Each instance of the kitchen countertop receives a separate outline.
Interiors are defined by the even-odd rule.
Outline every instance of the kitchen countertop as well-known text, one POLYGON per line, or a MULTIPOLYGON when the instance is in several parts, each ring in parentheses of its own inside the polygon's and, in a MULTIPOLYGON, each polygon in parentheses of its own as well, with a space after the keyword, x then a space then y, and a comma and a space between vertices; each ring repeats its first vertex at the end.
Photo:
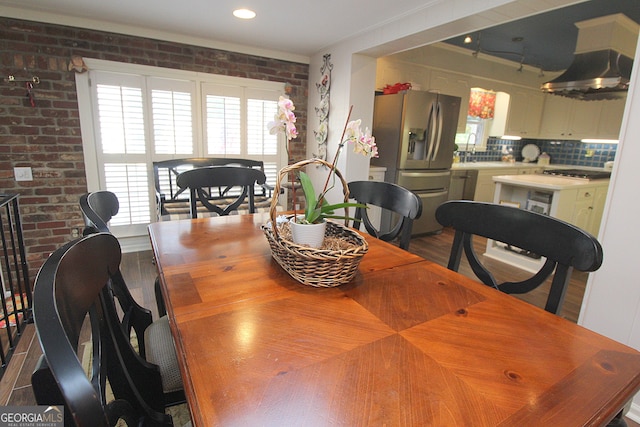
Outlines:
POLYGON ((609 179, 588 180, 580 178, 564 177, 551 175, 537 174, 528 174, 526 175, 501 175, 492 177, 494 181, 506 184, 518 186, 550 190, 563 190, 571 188, 605 186, 609 186, 609 179))
POLYGON ((467 170, 498 169, 514 169, 533 168, 554 169, 581 169, 599 171, 603 171, 608 170, 603 167, 596 167, 558 164, 544 165, 540 165, 536 163, 526 162, 512 162, 491 161, 487 162, 467 162, 453 163, 451 167, 452 170, 467 170))
POLYGON ((544 167, 536 163, 514 162, 506 162, 496 161, 494 162, 467 162, 453 163, 451 167, 452 170, 479 169, 507 168, 533 168, 544 167))

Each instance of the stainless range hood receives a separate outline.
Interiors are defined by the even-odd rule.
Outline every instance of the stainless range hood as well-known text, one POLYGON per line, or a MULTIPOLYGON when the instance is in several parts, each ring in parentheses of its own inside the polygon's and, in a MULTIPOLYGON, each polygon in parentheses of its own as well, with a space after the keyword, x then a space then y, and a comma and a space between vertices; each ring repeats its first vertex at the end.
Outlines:
POLYGON ((638 24, 622 14, 616 14, 575 23, 579 30, 574 60, 564 73, 552 80, 542 85, 541 89, 545 92, 563 96, 585 100, 615 99, 625 97, 628 90, 635 49, 638 37, 638 24))

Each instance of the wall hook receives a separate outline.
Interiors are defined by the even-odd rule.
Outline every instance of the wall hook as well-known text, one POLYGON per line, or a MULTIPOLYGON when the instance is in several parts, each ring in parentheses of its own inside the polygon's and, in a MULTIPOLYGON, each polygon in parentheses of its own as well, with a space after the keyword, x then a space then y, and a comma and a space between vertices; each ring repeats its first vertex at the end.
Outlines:
POLYGON ((4 78, 4 82, 29 82, 36 85, 40 83, 40 80, 38 76, 34 76, 30 78, 17 78, 12 75, 10 75, 6 78, 4 78))

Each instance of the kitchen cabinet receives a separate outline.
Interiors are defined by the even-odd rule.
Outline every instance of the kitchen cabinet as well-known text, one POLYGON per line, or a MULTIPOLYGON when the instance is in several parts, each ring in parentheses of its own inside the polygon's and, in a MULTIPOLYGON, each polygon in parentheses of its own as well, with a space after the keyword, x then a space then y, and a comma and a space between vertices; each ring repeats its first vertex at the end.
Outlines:
POLYGON ((457 126, 457 133, 465 133, 470 94, 470 90, 472 86, 471 77, 463 74, 433 70, 431 73, 429 91, 456 96, 461 98, 461 106, 457 126))
MULTIPOLYGON (((596 236, 598 235, 600 223, 602 218, 607 191, 608 187, 603 187, 588 187, 580 189, 577 193, 575 202, 571 208, 571 210, 569 222, 596 236)), ((563 217, 567 216, 568 212, 561 212, 563 217)))
POLYGON ((572 99, 560 96, 546 95, 540 130, 540 138, 549 139, 572 139, 577 140, 586 138, 617 139, 624 110, 624 100, 587 101, 572 99))
POLYGON ((544 96, 541 92, 522 88, 511 87, 497 93, 494 118, 489 129, 489 136, 501 137, 505 135, 516 136, 524 138, 535 138, 538 136, 540 123, 544 102, 544 96))
POLYGON ((620 129, 625 107, 626 99, 618 99, 614 100, 600 101, 602 106, 598 123, 597 138, 604 139, 613 139, 617 140, 619 137, 620 129))
POLYGON ((473 200, 474 197, 478 174, 478 170, 468 169, 462 170, 452 170, 451 172, 448 195, 448 200, 473 200))
POLYGON ((542 167, 529 167, 527 168, 519 168, 518 170, 518 174, 542 174, 546 168, 542 167))
POLYGON ((573 102, 571 99, 559 96, 547 95, 544 104, 544 108, 541 121, 540 132, 540 137, 548 139, 566 139, 565 136, 569 120, 569 116, 570 108, 573 102))
POLYGON ((601 106, 597 101, 584 101, 553 95, 546 95, 540 130, 540 137, 547 139, 580 139, 589 137, 594 138, 597 133, 601 106))
POLYGON ((535 138, 539 136, 540 124, 544 103, 544 95, 537 91, 520 88, 514 88, 510 93, 510 100, 504 135, 519 136, 525 138, 535 138))
POLYGON ((518 169, 510 169, 502 168, 500 169, 489 169, 479 170, 474 195, 474 200, 484 202, 493 202, 496 184, 493 180, 493 176, 518 174, 518 169))

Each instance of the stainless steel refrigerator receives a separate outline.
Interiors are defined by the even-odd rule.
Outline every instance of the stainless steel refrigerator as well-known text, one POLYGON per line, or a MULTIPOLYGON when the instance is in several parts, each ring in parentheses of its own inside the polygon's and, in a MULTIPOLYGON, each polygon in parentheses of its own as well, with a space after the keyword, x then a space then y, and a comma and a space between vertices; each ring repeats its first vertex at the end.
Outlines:
MULTIPOLYGON (((375 96, 374 116, 372 133, 378 146, 379 158, 373 158, 370 165, 386 167, 385 181, 395 183, 413 191, 421 198, 423 206, 422 215, 414 224, 412 234, 420 234, 440 231, 442 228, 435 219, 435 210, 439 204, 447 200, 448 190, 461 98, 429 92, 408 90, 397 94, 379 95, 375 96)), ((382 229, 389 229, 396 219, 388 212, 382 212, 381 225, 382 229)))

